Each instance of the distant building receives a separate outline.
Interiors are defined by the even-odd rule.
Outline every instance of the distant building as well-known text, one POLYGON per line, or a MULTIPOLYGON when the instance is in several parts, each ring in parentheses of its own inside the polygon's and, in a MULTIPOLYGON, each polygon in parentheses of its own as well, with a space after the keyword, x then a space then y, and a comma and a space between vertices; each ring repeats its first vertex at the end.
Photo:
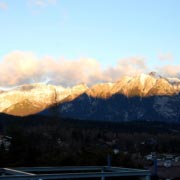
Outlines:
POLYGON ((172 160, 165 160, 163 164, 165 168, 166 167, 171 167, 172 165, 172 160))
POLYGON ((160 179, 165 180, 169 179, 171 180, 180 179, 180 157, 173 154, 162 154, 156 155, 156 157, 157 161, 154 161, 153 153, 150 154, 145 156, 145 159, 148 160, 152 160, 153 164, 155 162, 158 164, 154 165, 154 164, 149 167, 149 170, 150 168, 151 172, 154 172, 154 168, 156 167, 157 174, 159 178, 160 179))

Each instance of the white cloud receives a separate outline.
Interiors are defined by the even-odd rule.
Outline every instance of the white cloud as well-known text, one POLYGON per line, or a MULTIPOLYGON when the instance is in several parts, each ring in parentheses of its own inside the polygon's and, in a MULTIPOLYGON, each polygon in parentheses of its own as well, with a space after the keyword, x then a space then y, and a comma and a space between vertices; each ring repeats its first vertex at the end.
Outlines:
POLYGON ((95 79, 94 77, 100 80, 103 80, 101 67, 97 60, 87 58, 75 60, 64 60, 60 59, 56 60, 50 57, 39 58, 30 52, 14 51, 5 56, 1 62, 0 67, 3 67, 0 72, 0 86, 11 86, 20 84, 27 83, 34 81, 39 82, 46 78, 50 78, 55 84, 72 85, 82 82, 88 83, 89 84, 93 83, 91 79, 95 79))
POLYGON ((162 67, 159 67, 157 68, 159 73, 161 74, 168 77, 179 77, 180 79, 180 65, 166 65, 162 67))
MULTIPOLYGON (((89 85, 100 82, 111 82, 116 81, 125 75, 135 75, 141 73, 147 73, 151 71, 148 67, 145 58, 141 57, 132 57, 119 60, 115 66, 103 69, 101 64, 95 59, 88 58, 84 58, 73 60, 55 59, 51 57, 47 57, 39 58, 34 54, 30 52, 19 51, 15 51, 6 55, 0 62, 0 68, 1 66, 0 75, 0 86, 13 86, 26 83, 41 82, 46 79, 50 79, 52 84, 57 84, 61 85, 70 86, 83 82, 89 85)), ((165 76, 176 77, 180 75, 180 66, 167 65, 165 66, 156 68, 157 72, 165 76)))
POLYGON ((0 1, 0 9, 3 10, 7 10, 8 8, 8 7, 7 3, 0 1))
POLYGON ((173 61, 174 59, 173 55, 172 54, 168 52, 169 53, 163 53, 161 51, 158 55, 158 59, 162 61, 173 61))
POLYGON ((47 1, 51 4, 54 4, 54 6, 57 2, 57 0, 49 0, 47 1))
POLYGON ((40 7, 45 7, 51 5, 55 5, 57 2, 57 0, 29 0, 27 1, 28 5, 40 7))
POLYGON ((111 82, 112 81, 118 80, 121 76, 128 75, 134 75, 146 72, 148 72, 148 67, 147 67, 145 58, 141 57, 129 57, 131 58, 127 58, 119 60, 116 66, 114 67, 110 67, 106 69, 104 73, 107 77, 111 78, 111 82))

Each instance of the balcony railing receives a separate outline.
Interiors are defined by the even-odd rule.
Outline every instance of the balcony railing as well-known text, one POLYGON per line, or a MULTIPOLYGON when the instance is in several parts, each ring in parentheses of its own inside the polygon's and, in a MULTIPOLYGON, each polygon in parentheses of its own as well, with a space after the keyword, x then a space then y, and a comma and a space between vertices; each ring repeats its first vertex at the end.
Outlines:
POLYGON ((98 178, 102 180, 105 180, 106 178, 113 177, 138 177, 145 180, 150 180, 150 175, 151 175, 149 170, 134 169, 128 168, 115 167, 107 166, 76 166, 74 167, 30 167, 10 168, 0 168, 0 180, 44 180, 49 179, 47 180, 60 179, 73 179, 98 178))

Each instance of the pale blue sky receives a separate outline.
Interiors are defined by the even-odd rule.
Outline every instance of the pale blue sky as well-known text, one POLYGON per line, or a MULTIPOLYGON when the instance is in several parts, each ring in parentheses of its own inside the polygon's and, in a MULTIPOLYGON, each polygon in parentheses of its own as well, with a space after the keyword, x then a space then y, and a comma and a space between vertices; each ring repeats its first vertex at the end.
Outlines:
POLYGON ((63 57, 66 59, 77 59, 83 57, 87 57, 96 59, 104 65, 115 65, 115 62, 122 58, 127 58, 133 56, 141 56, 146 58, 150 66, 155 64, 159 65, 168 63, 179 64, 180 54, 180 0, 59 0, 55 1, 49 0, 0 0, 0 59, 3 59, 3 56, 15 50, 26 51, 30 51, 34 53, 38 56, 42 56, 49 55, 56 58, 63 57), (166 57, 172 61, 160 61, 156 62, 159 58, 159 54, 166 57))

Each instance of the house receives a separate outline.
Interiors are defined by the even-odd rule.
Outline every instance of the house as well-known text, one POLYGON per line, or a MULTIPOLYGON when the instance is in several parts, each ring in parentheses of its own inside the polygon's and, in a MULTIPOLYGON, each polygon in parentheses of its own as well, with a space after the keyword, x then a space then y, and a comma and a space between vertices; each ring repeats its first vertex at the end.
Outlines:
POLYGON ((157 162, 156 166, 154 163, 151 167, 150 165, 150 168, 148 168, 152 171, 150 172, 156 172, 159 178, 160 179, 164 180, 168 179, 172 180, 176 179, 180 179, 180 162, 176 162, 174 158, 174 155, 169 156, 168 154, 166 157, 167 159, 164 158, 153 162, 157 162))

